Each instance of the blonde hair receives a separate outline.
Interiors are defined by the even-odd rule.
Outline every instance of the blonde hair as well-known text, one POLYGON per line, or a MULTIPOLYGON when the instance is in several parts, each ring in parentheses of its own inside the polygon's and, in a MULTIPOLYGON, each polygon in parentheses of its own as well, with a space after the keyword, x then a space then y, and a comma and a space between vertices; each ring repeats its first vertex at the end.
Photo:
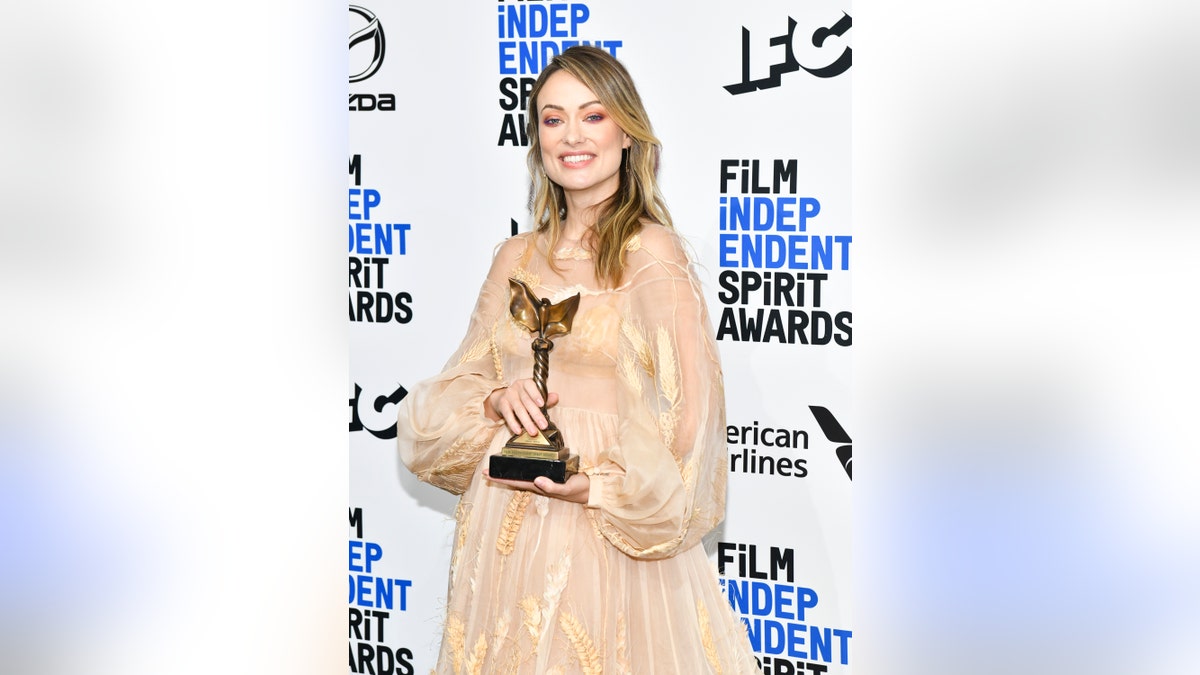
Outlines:
POLYGON ((569 48, 554 58, 541 72, 531 91, 528 114, 528 136, 530 140, 527 162, 531 178, 530 207, 536 231, 546 234, 550 245, 548 252, 550 265, 555 266, 552 255, 561 237, 566 205, 563 189, 548 178, 542 164, 539 130, 538 97, 548 78, 556 72, 563 71, 573 76, 593 92, 617 125, 630 138, 631 146, 623 151, 617 191, 599 207, 592 243, 595 274, 600 283, 611 288, 620 284, 625 265, 625 251, 629 240, 641 230, 643 219, 672 227, 670 215, 657 184, 657 176, 661 144, 654 134, 642 101, 628 72, 620 62, 600 48, 582 45, 569 48))

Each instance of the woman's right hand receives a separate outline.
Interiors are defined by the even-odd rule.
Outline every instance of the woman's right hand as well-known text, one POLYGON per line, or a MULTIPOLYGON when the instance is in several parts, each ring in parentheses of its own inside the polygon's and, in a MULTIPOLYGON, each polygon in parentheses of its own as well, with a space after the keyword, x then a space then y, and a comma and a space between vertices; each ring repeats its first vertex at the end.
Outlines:
POLYGON ((513 382, 508 387, 495 390, 488 396, 484 403, 485 415, 495 421, 503 420, 514 435, 519 433, 523 430, 532 436, 536 435, 547 426, 548 422, 540 407, 550 408, 557 404, 559 398, 557 393, 549 392, 546 401, 542 401, 536 385, 532 379, 522 379, 513 382))

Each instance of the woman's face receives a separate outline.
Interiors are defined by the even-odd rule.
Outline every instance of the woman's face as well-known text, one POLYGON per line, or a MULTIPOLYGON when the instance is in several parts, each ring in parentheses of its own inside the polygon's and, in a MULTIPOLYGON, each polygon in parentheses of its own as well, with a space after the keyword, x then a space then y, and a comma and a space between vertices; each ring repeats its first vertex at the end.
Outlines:
POLYGON ((595 94, 574 76, 564 71, 557 71, 548 78, 538 96, 538 129, 542 163, 547 176, 575 200, 583 199, 585 205, 595 204, 612 195, 618 187, 622 150, 630 146, 631 141, 612 119, 595 94))

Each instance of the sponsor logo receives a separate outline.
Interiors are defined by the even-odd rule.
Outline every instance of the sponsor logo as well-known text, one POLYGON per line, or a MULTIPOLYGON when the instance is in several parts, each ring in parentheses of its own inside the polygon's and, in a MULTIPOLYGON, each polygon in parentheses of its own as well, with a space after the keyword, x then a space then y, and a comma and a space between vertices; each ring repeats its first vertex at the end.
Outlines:
POLYGON ((349 432, 366 431, 377 438, 386 440, 397 438, 397 415, 394 407, 409 393, 401 384, 390 393, 363 396, 363 387, 355 383, 353 396, 349 399, 350 417, 349 432))
POLYGON ((850 270, 851 234, 826 234, 817 232, 822 205, 816 197, 801 194, 798 189, 799 159, 793 158, 764 160, 747 158, 720 159, 721 188, 718 206, 719 299, 723 306, 718 323, 717 340, 768 343, 851 346, 852 342, 852 312, 828 308, 829 289, 838 281, 830 273, 850 270))
POLYGON ((572 46, 589 45, 604 49, 616 58, 624 40, 590 36, 585 25, 592 16, 592 11, 585 2, 533 4, 518 0, 502 0, 498 5, 497 24, 499 67, 499 104, 502 111, 498 146, 528 147, 527 118, 528 99, 537 76, 554 57, 572 46))
POLYGON ((716 557, 720 585, 735 613, 745 624, 751 645, 764 675, 799 675, 803 673, 826 673, 832 667, 849 665, 849 649, 852 631, 822 624, 818 590, 797 582, 798 574, 795 551, 787 547, 719 541, 716 557))
MULTIPOLYGON (((350 32, 349 43, 350 57, 349 80, 351 84, 362 82, 374 76, 382 67, 386 53, 386 39, 381 21, 370 9, 350 4, 350 32)), ((379 93, 353 92, 349 95, 349 111, 394 111, 396 107, 396 96, 391 93, 379 93)))
POLYGON ((368 9, 350 4, 349 9, 352 18, 357 17, 366 21, 365 26, 351 32, 349 43, 349 48, 352 54, 351 59, 351 73, 348 81, 352 83, 363 81, 374 75, 382 65, 386 51, 386 42, 383 27, 376 15, 368 9), (366 66, 356 70, 354 57, 360 53, 370 57, 366 66), (354 47, 369 43, 369 48, 361 48, 356 51, 354 47))
POLYGON ((349 668, 351 673, 369 673, 373 675, 411 675, 415 672, 412 663, 414 655, 411 649, 394 645, 400 631, 393 623, 407 608, 409 596, 414 584, 412 580, 387 576, 383 545, 364 539, 364 514, 362 508, 352 507, 349 511, 349 522, 352 532, 348 547, 349 613, 349 668))
POLYGON ((831 442, 839 445, 835 450, 835 455, 848 476, 852 481, 852 440, 829 410, 820 406, 808 406, 826 438, 831 442))
POLYGON ((406 324, 412 320, 413 295, 406 291, 396 291, 393 275, 387 275, 389 263, 407 254, 408 235, 413 227, 410 223, 386 222, 386 218, 380 218, 376 210, 382 210, 383 196, 380 190, 362 186, 362 155, 354 155, 350 158, 349 173, 354 179, 348 194, 348 214, 349 320, 353 322, 406 324))
POLYGON ((752 66, 752 45, 763 39, 753 37, 749 28, 741 26, 741 81, 723 87, 733 96, 781 86, 785 74, 802 70, 817 78, 832 78, 846 72, 852 65, 852 51, 843 38, 852 26, 852 17, 844 11, 829 25, 819 24, 810 28, 799 30, 802 40, 811 44, 813 53, 805 55, 805 60, 811 58, 812 62, 806 65, 796 53, 797 30, 801 25, 792 16, 787 17, 786 29, 782 34, 768 37, 766 41, 777 60, 769 65, 765 76, 754 78, 752 66), (828 57, 825 52, 832 52, 836 56, 828 57))

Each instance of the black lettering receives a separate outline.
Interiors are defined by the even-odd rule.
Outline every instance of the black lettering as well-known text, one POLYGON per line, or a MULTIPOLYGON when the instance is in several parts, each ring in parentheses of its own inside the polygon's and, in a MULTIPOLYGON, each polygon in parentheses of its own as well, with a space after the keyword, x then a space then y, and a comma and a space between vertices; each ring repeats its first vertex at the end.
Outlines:
POLYGON ((834 322, 841 334, 835 336, 834 340, 838 345, 845 346, 851 345, 852 341, 852 332, 851 327, 852 317, 852 313, 848 311, 844 311, 838 313, 834 318, 834 322))
POLYGON ((777 572, 786 570, 786 580, 791 584, 794 580, 794 574, 795 570, 794 561, 794 553, 792 549, 786 548, 771 547, 770 551, 771 559, 771 568, 777 572))
POLYGON ((725 304, 733 304, 739 302, 740 297, 737 286, 738 276, 737 272, 727 270, 720 273, 718 278, 720 286, 723 290, 718 293, 718 297, 721 302, 725 304))
MULTIPOLYGON (((349 510, 349 525, 355 528, 356 532, 356 538, 361 539, 363 536, 363 523, 362 521, 363 515, 361 507, 357 507, 349 510)), ((356 384, 356 397, 361 392, 361 388, 356 384)), ((352 399, 351 402, 352 408, 356 402, 356 399, 352 399)))
POLYGON ((773 187, 775 193, 780 193, 783 182, 787 180, 789 188, 788 192, 794 195, 797 191, 798 165, 798 159, 782 160, 777 158, 774 162, 774 176, 773 187))
POLYGON ((808 344, 805 331, 809 321, 807 313, 802 311, 789 311, 789 342, 793 342, 797 341, 801 344, 808 344))
POLYGON ((359 291, 355 296, 351 295, 351 320, 359 322, 365 321, 370 322, 374 320, 371 314, 374 302, 373 294, 365 291, 359 291))
POLYGON ((811 313, 812 332, 811 333, 811 344, 816 345, 824 345, 829 343, 831 339, 833 321, 831 316, 827 312, 821 311, 815 311, 811 313))
POLYGON ((721 173, 720 180, 720 194, 728 194, 728 185, 730 181, 736 179, 737 175, 736 168, 740 161, 736 159, 722 159, 720 162, 720 169, 721 173))
POLYGON ((517 82, 516 78, 508 77, 500 79, 499 88, 502 96, 499 100, 500 108, 506 111, 512 111, 517 109, 519 104, 518 96, 516 92, 517 82))
POLYGON ((411 309, 412 298, 411 294, 404 292, 400 292, 395 295, 395 304, 396 308, 395 319, 397 323, 406 324, 412 320, 412 307, 411 309))
POLYGON ((736 545, 731 543, 723 542, 718 542, 717 550, 718 568, 718 572, 721 576, 725 574, 725 567, 727 563, 733 562, 735 558, 731 551, 736 549, 736 545))
POLYGON ((350 156, 349 165, 349 174, 354 176, 354 186, 361 186, 361 156, 357 154, 350 156))
POLYGON ((394 94, 386 93, 375 95, 363 93, 364 94, 349 94, 349 111, 395 111, 396 101, 394 94))
POLYGON ((509 113, 504 116, 498 142, 498 146, 510 145, 523 147, 528 146, 529 142, 526 127, 526 118, 524 114, 509 113))
POLYGON ((398 648, 395 652, 396 655, 397 675, 413 675, 414 669, 411 660, 413 656, 412 652, 406 648, 398 648))
POLYGON ((354 648, 351 645, 350 660, 350 666, 353 672, 358 673, 368 673, 375 675, 373 660, 374 654, 374 649, 371 644, 362 642, 357 642, 357 667, 356 665, 354 648))

